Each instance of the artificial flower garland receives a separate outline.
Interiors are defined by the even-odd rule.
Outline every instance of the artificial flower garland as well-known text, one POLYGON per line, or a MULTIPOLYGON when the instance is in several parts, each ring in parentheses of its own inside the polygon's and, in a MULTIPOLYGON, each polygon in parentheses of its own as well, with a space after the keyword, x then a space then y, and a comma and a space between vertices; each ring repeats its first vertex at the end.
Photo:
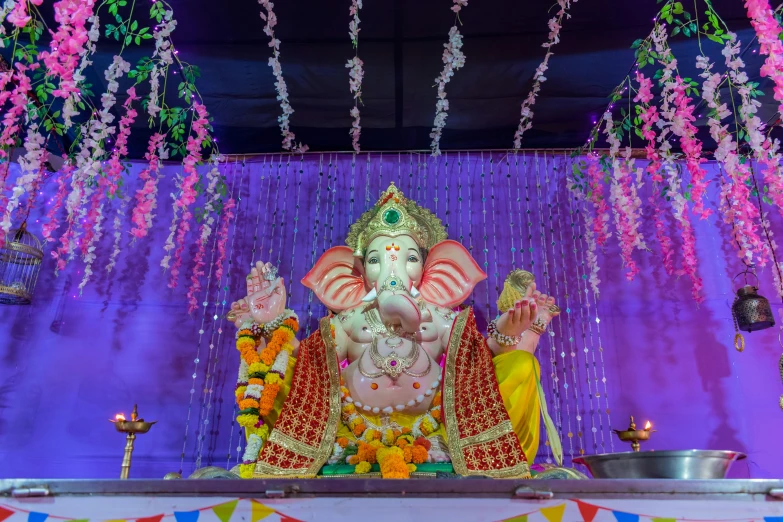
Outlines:
MULTIPOLYGON (((559 36, 564 18, 571 18, 567 11, 571 6, 571 0, 557 0, 560 9, 555 16, 548 21, 548 26, 550 31, 548 35, 548 41, 541 46, 548 50, 541 64, 537 67, 533 78, 534 82, 528 95, 521 105, 521 117, 519 125, 514 137, 514 151, 520 150, 523 134, 532 127, 532 119, 534 115, 532 108, 536 101, 537 96, 541 88, 541 84, 547 79, 544 75, 548 67, 549 60, 553 54, 552 48, 560 41, 559 36)), ((575 2, 579 0, 572 0, 575 2)))
POLYGON ((289 358, 295 348, 291 343, 299 329, 298 316, 291 310, 287 309, 279 319, 283 319, 281 323, 277 320, 273 322, 281 324, 270 335, 265 347, 259 353, 258 349, 267 330, 264 325, 246 324, 237 332, 236 346, 241 355, 240 367, 235 391, 237 403, 240 410, 237 416, 237 422, 247 430, 248 442, 239 471, 243 478, 252 477, 253 467, 261 449, 269 434, 269 428, 262 418, 271 412, 287 372, 289 358))
MULTIPOLYGON (((739 248, 739 255, 746 264, 754 264, 754 259, 761 266, 766 266, 768 246, 761 239, 756 225, 760 217, 759 210, 753 203, 748 185, 750 178, 750 166, 738 155, 738 145, 726 126, 721 124, 721 120, 732 114, 725 103, 721 103, 720 94, 721 74, 712 71, 713 65, 706 56, 697 56, 697 68, 702 70, 700 77, 704 78, 702 89, 703 98, 711 110, 708 121, 711 136, 718 145, 715 151, 715 158, 724 168, 728 177, 721 186, 719 207, 723 215, 724 222, 732 226, 732 234, 739 248)), ((733 33, 730 33, 722 53, 725 57, 732 83, 737 83, 736 87, 745 93, 740 111, 743 115, 743 121, 752 128, 758 129, 760 121, 755 114, 756 108, 748 96, 747 75, 739 69, 744 66, 743 62, 737 57, 740 45, 733 33)), ((761 134, 758 130, 754 130, 754 138, 761 134)))
MULTIPOLYGON (((456 71, 465 65, 465 55, 461 50, 463 43, 456 21, 449 31, 449 40, 444 46, 442 58, 444 65, 442 72, 435 80, 437 87, 437 98, 434 125, 430 134, 432 155, 438 157, 441 153, 439 144, 448 114, 449 106, 445 89, 446 84, 450 82, 456 71)), ((451 9, 458 17, 462 7, 467 6, 467 0, 453 0, 454 4, 451 9)))
POLYGON ((351 6, 348 12, 352 17, 349 27, 349 33, 353 46, 356 51, 355 57, 347 61, 346 67, 350 69, 349 76, 349 87, 354 99, 354 106, 350 112, 353 120, 351 132, 353 149, 357 153, 361 152, 359 142, 361 132, 360 119, 360 112, 358 106, 361 99, 363 74, 364 76, 363 62, 358 55, 358 39, 360 28, 359 10, 362 8, 362 0, 352 0, 351 6))
POLYGON ((673 132, 671 119, 677 114, 674 105, 677 83, 673 77, 677 64, 667 43, 667 33, 660 25, 656 25, 652 35, 659 63, 664 66, 660 82, 663 86, 660 111, 663 119, 658 125, 661 130, 657 139, 659 144, 658 151, 662 169, 666 174, 665 180, 668 184, 667 195, 670 199, 676 220, 680 226, 680 235, 682 239, 683 265, 682 273, 687 275, 692 280, 692 296, 698 302, 705 300, 701 292, 703 284, 697 273, 697 259, 695 241, 695 237, 688 213, 687 200, 681 192, 681 181, 669 140, 669 135, 673 132))
POLYGON ((290 104, 288 97, 287 85, 283 77, 282 68, 280 61, 280 40, 275 37, 274 28, 277 24, 277 17, 273 10, 274 4, 269 0, 259 0, 259 4, 264 8, 266 14, 262 11, 259 16, 266 22, 264 29, 264 33, 270 38, 269 47, 273 48, 273 53, 268 62, 273 71, 276 80, 275 85, 278 94, 277 98, 280 102, 282 113, 278 118, 283 138, 283 149, 299 153, 306 152, 309 147, 301 143, 297 144, 295 135, 290 129, 290 124, 289 120, 294 111, 290 104))
POLYGON ((761 77, 770 77, 774 84, 774 99, 780 103, 778 109, 779 116, 783 119, 783 44, 780 40, 781 27, 775 17, 775 13, 771 8, 768 0, 745 0, 745 5, 750 22, 756 33, 760 46, 760 54, 767 55, 765 62, 760 71, 761 77))
POLYGON ((207 174, 206 198, 207 198, 204 210, 206 214, 206 218, 202 221, 199 232, 198 247, 193 263, 193 268, 191 272, 191 285, 187 292, 188 304, 188 312, 193 313, 198 307, 197 295, 201 288, 201 279, 205 274, 204 267, 206 263, 205 259, 208 240, 212 233, 215 217, 213 212, 220 196, 216 189, 217 184, 220 179, 220 175, 217 167, 213 167, 207 174))
POLYGON ((53 202, 45 217, 45 222, 42 226, 42 234, 46 242, 54 242, 53 234, 59 226, 60 222, 57 216, 64 203, 67 192, 68 182, 73 173, 74 167, 71 162, 66 160, 57 179, 57 191, 53 199, 53 202))
POLYGON ((173 247, 173 263, 170 269, 170 275, 169 288, 175 288, 178 283, 178 276, 182 261, 182 257, 185 247, 185 237, 190 230, 192 215, 191 208, 197 197, 195 186, 200 179, 195 165, 201 160, 201 149, 208 132, 207 127, 208 123, 206 107, 194 101, 193 108, 195 112, 191 126, 192 135, 188 137, 187 148, 188 153, 183 162, 183 168, 186 174, 179 187, 180 193, 176 205, 181 214, 178 221, 176 213, 172 220, 172 229, 177 221, 176 234, 176 249, 174 245, 174 236, 170 235, 164 248, 168 251, 173 247))
POLYGON ((221 219, 217 242, 218 256, 215 268, 215 278, 216 286, 219 286, 221 282, 227 255, 226 250, 226 245, 228 240, 229 226, 234 217, 233 209, 235 208, 236 204, 234 199, 231 196, 228 201, 224 204, 221 219))
POLYGON ((656 147, 656 134, 654 129, 660 119, 656 105, 650 104, 654 97, 651 91, 652 81, 637 70, 636 79, 638 86, 637 93, 633 100, 642 108, 639 117, 642 124, 641 135, 647 142, 645 149, 647 159, 649 163, 646 170, 650 174, 656 191, 659 195, 652 195, 648 200, 653 208, 653 218, 656 238, 661 248, 661 254, 665 270, 669 276, 674 274, 674 254, 672 241, 669 236, 658 199, 660 195, 658 188, 658 184, 662 183, 660 156, 656 147))
POLYGON ((623 160, 618 158, 620 142, 615 133, 611 111, 606 111, 604 115, 606 138, 610 145, 610 155, 613 170, 610 188, 610 199, 615 220, 615 224, 621 249, 621 256, 624 265, 627 270, 626 277, 630 282, 639 271, 638 266, 631 255, 635 249, 646 250, 647 248, 640 230, 641 220, 641 201, 637 192, 641 185, 641 169, 637 169, 636 184, 633 180, 634 160, 630 157, 631 151, 629 147, 623 160))
POLYGON ((136 204, 132 211, 131 220, 134 226, 131 230, 131 235, 135 238, 144 238, 152 226, 153 212, 157 205, 158 174, 162 165, 160 161, 168 156, 164 140, 166 136, 160 133, 154 133, 150 139, 145 157, 149 165, 139 174, 139 178, 143 185, 135 194, 136 204))

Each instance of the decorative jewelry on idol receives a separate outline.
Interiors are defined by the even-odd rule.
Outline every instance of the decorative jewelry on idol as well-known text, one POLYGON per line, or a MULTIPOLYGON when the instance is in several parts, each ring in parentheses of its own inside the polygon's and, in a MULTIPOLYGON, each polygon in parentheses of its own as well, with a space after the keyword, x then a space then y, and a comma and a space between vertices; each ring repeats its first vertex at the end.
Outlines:
POLYGON ((536 318, 535 320, 528 329, 532 332, 538 335, 542 335, 546 331, 547 323, 540 318, 536 318))
POLYGON ((428 364, 426 370, 419 372, 414 372, 409 370, 418 360, 421 350, 419 345, 413 340, 409 351, 407 355, 400 355, 393 351, 387 356, 382 356, 378 350, 378 340, 374 336, 369 352, 374 366, 380 371, 372 373, 369 372, 363 367, 362 358, 359 359, 358 367, 361 374, 367 378, 374 379, 385 375, 389 377, 392 381, 396 381, 402 373, 406 374, 413 377, 422 377, 428 374, 431 369, 432 361, 430 357, 427 357, 428 364))
POLYGON ((278 268, 270 263, 268 261, 262 268, 262 275, 264 280, 272 282, 276 280, 278 276, 278 268))
POLYGON ((391 275, 386 279, 381 287, 381 292, 386 291, 390 291, 395 294, 398 291, 408 291, 405 287, 405 283, 399 277, 391 275))
POLYGON ((500 333, 497 328, 496 321, 495 319, 489 323, 488 328, 488 332, 491 337, 500 345, 506 347, 510 346, 514 346, 521 342, 521 336, 514 337, 505 335, 500 333))
POLYGON ((555 317, 561 313, 561 308, 556 305, 551 305, 548 309, 548 310, 552 316, 553 317, 555 317))

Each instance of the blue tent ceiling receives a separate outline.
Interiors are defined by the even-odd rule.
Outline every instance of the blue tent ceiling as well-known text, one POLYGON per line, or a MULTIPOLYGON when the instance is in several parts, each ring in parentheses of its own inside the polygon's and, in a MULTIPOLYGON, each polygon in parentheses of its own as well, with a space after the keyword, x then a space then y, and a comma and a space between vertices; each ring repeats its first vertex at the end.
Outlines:
MULTIPOLYGON (((181 59, 201 67, 202 76, 196 83, 214 120, 215 133, 223 153, 280 152, 281 142, 277 121, 280 110, 267 60, 270 55, 257 1, 237 0, 222 3, 204 0, 173 0, 178 26, 173 38, 181 59)), ((435 106, 434 79, 442 69, 441 52, 453 19, 450 1, 365 0, 361 13, 360 56, 365 64, 362 115, 362 146, 364 150, 428 149, 435 106)), ((441 145, 442 149, 510 148, 519 118, 519 107, 529 90, 535 69, 546 52, 540 45, 547 39, 547 22, 558 8, 553 1, 475 0, 461 14, 467 63, 447 87, 451 109, 441 145)), ((653 1, 580 0, 572 5, 572 19, 566 20, 535 110, 533 128, 525 134, 524 148, 572 148, 583 144, 595 119, 607 104, 607 96, 628 72, 633 60, 632 42, 649 34, 659 4, 653 1)), ((291 129, 313 150, 350 150, 351 99, 345 62, 354 55, 348 35, 349 1, 288 0, 276 2, 282 66, 294 110, 291 129)), ((717 0, 714 7, 746 45, 754 38, 740 0, 717 0)), ((682 74, 696 78, 695 57, 698 51, 696 39, 679 36, 672 44, 682 74)), ((111 41, 101 41, 91 77, 100 93, 104 70, 117 50, 111 41)), ((766 121, 774 117, 776 106, 771 96, 771 84, 765 80, 760 85, 767 94, 760 116, 766 121)), ((141 127, 132 135, 131 156, 142 157, 148 135, 141 127)), ((754 45, 745 55, 751 77, 757 77, 761 61, 754 45)), ((722 62, 719 45, 706 41, 705 52, 722 62)), ((125 55, 133 63, 143 55, 138 49, 125 55)), ((713 146, 705 133, 705 146, 713 146)))

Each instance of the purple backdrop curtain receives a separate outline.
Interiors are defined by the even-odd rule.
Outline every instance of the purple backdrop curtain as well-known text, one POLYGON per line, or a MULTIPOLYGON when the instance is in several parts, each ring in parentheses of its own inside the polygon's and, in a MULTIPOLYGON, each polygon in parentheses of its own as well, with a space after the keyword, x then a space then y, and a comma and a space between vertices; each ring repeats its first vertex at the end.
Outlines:
MULTIPOLYGON (((653 422, 659 431, 647 447, 656 449, 709 448, 748 451, 750 459, 734 471, 738 476, 773 477, 783 464, 774 433, 783 427, 777 397, 782 389, 776 366, 779 351, 777 328, 749 336, 745 354, 732 349, 731 278, 740 268, 725 225, 714 218, 696 224, 700 269, 708 301, 699 307, 691 300, 688 281, 665 276, 648 218, 643 228, 653 253, 635 254, 642 270, 634 283, 625 282, 615 240, 599 258, 603 291, 597 304, 588 288, 581 208, 569 195, 565 183, 572 159, 543 152, 515 156, 494 152, 449 153, 437 159, 417 153, 350 155, 335 154, 277 155, 232 160, 220 167, 239 203, 228 241, 229 266, 221 281, 214 281, 211 270, 199 297, 200 310, 188 316, 184 276, 176 290, 167 289, 168 275, 158 267, 171 216, 171 198, 179 166, 166 166, 154 227, 149 237, 129 244, 129 211, 124 223, 123 252, 112 275, 104 271, 112 241, 111 232, 103 237, 93 280, 79 296, 82 264, 75 261, 57 278, 47 254, 32 307, 0 307, 0 477, 114 477, 118 472, 124 441, 107 420, 138 402, 142 417, 159 421, 149 434, 138 437, 132 477, 155 477, 181 469, 186 474, 201 465, 234 466, 243 446, 234 416, 233 389, 239 355, 233 347, 233 326, 222 320, 232 301, 244 295, 245 274, 256 259, 276 263, 289 285, 290 305, 301 317, 304 336, 327 311, 299 281, 325 249, 342 243, 349 227, 391 182, 443 219, 451 238, 463 243, 489 275, 470 299, 482 325, 496 314, 495 301, 508 270, 522 268, 533 271, 541 289, 556 296, 563 312, 538 350, 549 409, 561 435, 568 463, 573 455, 625 450, 610 434, 610 426, 625 427, 629 413, 653 422)), ((54 189, 49 182, 39 196, 46 204, 29 219, 36 234, 54 189)), ((761 273, 761 290, 777 307, 768 269, 761 273)), ((210 239, 207 255, 208 267, 213 265, 214 240, 210 239)), ((552 460, 548 447, 541 445, 539 461, 552 460)), ((196 248, 191 243, 185 262, 186 269, 196 248)))

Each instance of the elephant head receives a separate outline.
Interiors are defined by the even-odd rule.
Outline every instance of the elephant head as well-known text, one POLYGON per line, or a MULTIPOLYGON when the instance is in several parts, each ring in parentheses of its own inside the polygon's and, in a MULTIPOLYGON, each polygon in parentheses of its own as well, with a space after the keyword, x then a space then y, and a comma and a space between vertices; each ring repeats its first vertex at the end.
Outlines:
POLYGON ((314 291, 319 299, 332 311, 341 311, 358 306, 364 302, 369 303, 376 302, 382 321, 388 325, 399 325, 405 332, 416 333, 422 320, 422 312, 417 302, 420 299, 437 306, 452 308, 462 303, 470 294, 477 283, 487 277, 462 245, 454 241, 444 240, 438 243, 428 252, 420 246, 412 235, 378 235, 366 246, 364 257, 356 257, 352 249, 346 246, 335 247, 325 252, 303 280, 303 284, 314 291))

